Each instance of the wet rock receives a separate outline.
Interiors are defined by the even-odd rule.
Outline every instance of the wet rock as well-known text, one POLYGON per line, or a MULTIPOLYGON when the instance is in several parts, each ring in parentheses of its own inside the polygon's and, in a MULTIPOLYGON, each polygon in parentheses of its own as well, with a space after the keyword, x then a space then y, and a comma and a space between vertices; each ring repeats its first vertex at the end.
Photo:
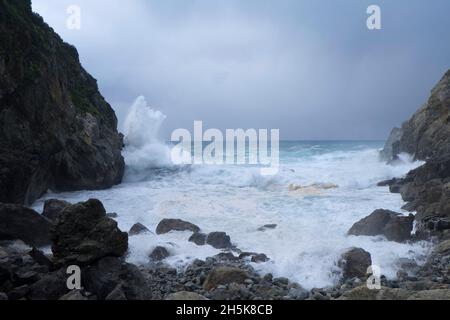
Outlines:
POLYGON ((120 231, 117 226, 117 222, 107 217, 106 212, 102 204, 99 200, 91 199, 91 200, 74 205, 67 208, 62 212, 59 215, 52 230, 52 236, 53 244, 52 249, 54 256, 59 262, 76 264, 81 266, 89 264, 107 256, 121 257, 127 250, 128 246, 128 234, 120 231))
POLYGON ((391 288, 383 287, 379 290, 371 290, 365 285, 354 288, 354 289, 344 292, 342 296, 337 299, 340 300, 406 300, 412 294, 409 291, 401 289, 395 289, 391 288))
POLYGON ((46 201, 45 201, 42 215, 52 222, 54 222, 59 214, 61 212, 66 208, 72 205, 71 204, 71 203, 64 201, 55 199, 51 199, 46 201))
POLYGON ((290 288, 288 295, 289 295, 289 298, 296 300, 304 300, 308 298, 309 296, 309 291, 306 290, 300 286, 297 286, 290 288))
POLYGON ((166 300, 179 301, 197 301, 208 300, 208 299, 198 293, 192 292, 180 291, 182 292, 178 292, 168 295, 166 299, 166 300))
POLYGON ((128 233, 129 236, 133 236, 148 233, 152 233, 149 229, 142 224, 140 223, 135 223, 131 228, 128 233))
POLYGON ((44 266, 48 268, 51 271, 55 268, 54 263, 41 251, 35 248, 33 248, 28 254, 30 255, 35 262, 42 266, 44 266))
POLYGON ((40 247, 48 245, 51 243, 50 238, 50 234, 51 222, 33 210, 18 205, 6 204, 0 203, 0 240, 15 240, 19 239, 32 246, 40 247))
POLYGON ((196 232, 190 237, 188 241, 191 242, 192 242, 199 246, 202 246, 206 244, 206 241, 207 235, 202 233, 196 232))
POLYGON ((108 296, 104 299, 107 301, 120 301, 127 300, 127 298, 123 290, 122 289, 122 285, 118 285, 112 292, 108 294, 108 296))
POLYGON ((107 217, 114 219, 118 218, 118 214, 116 213, 107 213, 107 217))
POLYGON ((362 236, 360 235, 369 236, 383 235, 390 241, 403 242, 411 239, 411 234, 413 227, 414 217, 411 215, 407 217, 402 216, 398 213, 387 210, 380 209, 375 211, 370 215, 354 224, 348 232, 349 235, 362 236))
POLYGON ((107 257, 100 260, 95 264, 84 269, 82 273, 83 275, 82 279, 83 287, 88 291, 93 293, 101 300, 105 299, 119 286, 127 300, 146 300, 151 299, 151 295, 150 286, 146 279, 136 266, 130 264, 124 263, 121 259, 112 257, 107 257))
POLYGON ((29 291, 28 298, 32 300, 57 300, 62 296, 67 293, 67 276, 63 269, 55 272, 47 274, 41 279, 35 283, 31 286, 29 291))
POLYGON ((261 254, 250 252, 244 252, 239 255, 239 259, 248 259, 252 262, 257 263, 266 262, 270 260, 265 254, 261 253, 261 254))
POLYGON ((161 261, 165 259, 170 256, 170 254, 168 250, 165 247, 159 246, 155 248, 149 256, 151 260, 156 261, 161 261))
POLYGON ((275 229, 277 228, 277 224, 267 224, 263 226, 258 228, 257 231, 261 231, 262 232, 266 231, 270 229, 275 229))
POLYGON ((207 235, 206 242, 207 244, 217 249, 228 249, 232 247, 231 240, 231 238, 224 232, 213 232, 207 235))
POLYGON ((172 231, 191 231, 195 233, 200 231, 199 227, 189 222, 184 221, 179 219, 163 219, 158 225, 156 229, 156 233, 159 235, 168 233, 172 231))
POLYGON ((338 266, 342 269, 343 273, 343 279, 351 279, 356 277, 358 278, 362 278, 366 277, 368 268, 372 265, 371 255, 366 251, 360 248, 352 248, 343 254, 340 261, 338 262, 338 266))
POLYGON ((233 283, 243 284, 245 280, 249 277, 248 273, 240 269, 231 267, 217 267, 210 272, 207 277, 203 285, 204 290, 210 291, 220 285, 224 285, 228 284, 233 283))

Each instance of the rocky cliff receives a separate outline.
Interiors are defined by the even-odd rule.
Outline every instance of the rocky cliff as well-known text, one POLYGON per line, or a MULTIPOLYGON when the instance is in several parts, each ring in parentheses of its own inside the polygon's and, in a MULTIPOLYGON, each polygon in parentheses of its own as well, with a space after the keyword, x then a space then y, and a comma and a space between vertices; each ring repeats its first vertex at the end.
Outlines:
POLYGON ((391 134, 382 153, 383 158, 388 161, 395 159, 399 153, 405 152, 412 155, 419 160, 426 160, 434 158, 440 158, 450 154, 450 69, 432 91, 429 99, 427 103, 415 113, 411 119, 403 124, 401 129, 395 128, 391 134))
POLYGON ((23 203, 31 203, 48 190, 65 191, 107 188, 121 182, 124 168, 124 161, 121 155, 122 137, 117 131, 117 120, 113 110, 99 92, 96 80, 87 73, 80 64, 78 54, 74 47, 63 42, 59 36, 46 24, 40 16, 32 12, 30 0, 0 0, 0 202, 23 203))
POLYGON ((426 160, 424 165, 408 173, 406 177, 399 179, 394 179, 388 183, 392 192, 400 193, 407 204, 404 208, 418 213, 415 217, 417 234, 419 238, 427 238, 432 235, 442 239, 450 239, 450 69, 433 90, 427 104, 418 110, 411 119, 404 124, 400 130, 394 129, 382 153, 385 159, 389 161, 394 160, 399 153, 404 152, 414 155, 416 159, 426 160))

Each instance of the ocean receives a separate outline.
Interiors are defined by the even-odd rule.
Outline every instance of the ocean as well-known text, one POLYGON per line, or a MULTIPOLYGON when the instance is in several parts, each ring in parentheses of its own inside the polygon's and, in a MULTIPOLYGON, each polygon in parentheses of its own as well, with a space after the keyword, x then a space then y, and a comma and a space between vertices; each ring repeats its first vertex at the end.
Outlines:
MULTIPOLYGON (((73 203, 93 198, 101 200, 108 212, 117 212, 119 228, 126 231, 135 223, 140 222, 153 231, 163 218, 179 218, 199 225, 203 232, 223 231, 230 235, 233 243, 241 250, 266 254, 271 259, 267 263, 254 264, 255 269, 264 274, 269 272, 278 277, 282 276, 298 282, 307 289, 334 285, 339 279, 339 269, 336 264, 341 254, 350 247, 361 247, 371 253, 373 261, 389 279, 395 277, 399 267, 399 258, 410 258, 422 263, 431 246, 427 243, 402 244, 388 241, 382 237, 363 237, 347 236, 347 232, 354 223, 380 208, 402 212, 401 208, 404 204, 400 195, 390 193, 387 187, 376 187, 379 181, 403 175, 420 164, 413 162, 405 155, 403 164, 394 166, 387 165, 379 160, 378 153, 383 145, 383 141, 281 141, 280 146, 280 170, 277 176, 262 176, 258 167, 246 166, 210 166, 206 165, 175 167, 162 160, 169 150, 169 146, 150 139, 150 143, 125 149, 127 168, 124 183, 109 190, 73 192, 57 194, 50 193, 35 203, 33 207, 40 212, 45 200, 51 198, 62 199, 73 203), (276 224, 277 228, 264 231, 257 230, 265 224, 276 224)), ((221 252, 209 246, 198 246, 188 241, 190 232, 176 232, 160 236, 149 234, 130 237, 128 262, 143 265, 149 263, 148 255, 156 245, 166 246, 172 255, 165 261, 174 267, 182 269, 195 259, 203 259, 221 252)))
MULTIPOLYGON (((390 242, 382 237, 364 237, 347 236, 347 232, 354 223, 367 216, 377 209, 387 209, 408 214, 400 209, 404 204, 400 195, 390 193, 387 187, 377 187, 378 182, 395 177, 400 177, 422 163, 412 161, 408 155, 402 155, 402 163, 394 166, 386 164, 379 159, 379 153, 384 141, 280 141, 280 166, 278 174, 273 176, 262 176, 258 165, 202 165, 174 166, 170 160, 171 144, 163 142, 157 137, 166 117, 160 112, 149 108, 144 98, 140 96, 131 108, 123 127, 126 146, 123 153, 127 165, 123 183, 108 190, 75 192, 54 194, 50 192, 34 204, 33 208, 41 213, 45 199, 57 198, 74 203, 94 198, 101 200, 107 211, 118 214, 117 222, 122 230, 127 231, 136 223, 142 223, 153 231, 163 218, 183 219, 199 226, 204 233, 219 231, 226 232, 240 250, 267 254, 271 261, 252 265, 262 274, 271 273, 276 277, 286 277, 299 283, 307 289, 334 285, 340 278, 337 262, 343 252, 352 247, 360 247, 371 253, 373 262, 387 278, 394 278, 399 268, 399 258, 413 259, 422 264, 431 246, 426 241, 412 244, 390 242), (276 228, 262 232, 257 229, 268 224, 277 224, 276 228)), ((149 263, 149 254, 157 246, 166 246, 172 255, 164 261, 181 270, 197 259, 205 259, 221 252, 209 246, 198 246, 188 241, 191 232, 174 232, 164 235, 147 234, 130 237, 128 261, 135 264, 144 265, 149 263)))

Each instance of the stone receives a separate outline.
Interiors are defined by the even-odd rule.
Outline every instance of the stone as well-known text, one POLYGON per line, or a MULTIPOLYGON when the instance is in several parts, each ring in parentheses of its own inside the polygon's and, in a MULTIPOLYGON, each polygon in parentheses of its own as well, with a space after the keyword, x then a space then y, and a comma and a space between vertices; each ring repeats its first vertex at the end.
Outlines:
POLYGON ((131 228, 128 233, 129 236, 133 236, 143 234, 149 233, 150 234, 152 233, 149 229, 142 224, 140 223, 135 223, 131 228))
POLYGON ((128 250, 128 237, 127 233, 120 231, 117 226, 117 222, 106 216, 106 212, 101 202, 95 199, 91 199, 86 202, 79 203, 68 207, 60 213, 52 229, 52 238, 53 242, 52 249, 55 260, 66 264, 87 265, 107 256, 121 257, 128 250))
POLYGON ((206 241, 207 235, 203 233, 197 232, 190 237, 188 241, 191 242, 192 242, 199 246, 202 246, 206 244, 206 241))
POLYGON ((240 269, 232 267, 216 267, 208 274, 203 284, 204 290, 209 291, 213 290, 215 288, 220 285, 225 285, 233 283, 243 284, 245 280, 249 278, 248 273, 240 269))
POLYGON ((0 203, 0 240, 21 240, 31 246, 42 247, 51 244, 50 235, 51 222, 33 210, 19 205, 5 204, 0 203))
POLYGON ((41 251, 35 248, 34 248, 28 253, 35 262, 42 266, 44 266, 48 268, 49 270, 53 270, 55 267, 53 262, 41 251))
POLYGON ((224 232, 213 232, 207 235, 206 242, 207 244, 217 249, 228 249, 232 247, 231 240, 231 238, 224 232))
POLYGON ((198 293, 192 292, 180 291, 182 292, 178 292, 168 295, 165 300, 180 301, 199 301, 208 300, 208 299, 198 293))
POLYGON ((172 231, 190 231, 195 233, 200 231, 199 227, 189 222, 184 221, 179 219, 163 219, 158 225, 156 229, 156 233, 159 235, 168 233, 172 231))
POLYGON ((366 251, 360 248, 352 248, 344 253, 338 263, 338 265, 342 270, 344 280, 345 279, 351 279, 356 277, 358 278, 362 278, 366 277, 368 268, 372 265, 371 255, 366 251))
POLYGON ((49 220, 53 222, 55 221, 59 213, 63 211, 66 208, 71 205, 71 203, 64 201, 55 199, 51 199, 46 201, 45 201, 42 215, 49 220))
POLYGON ((151 260, 156 261, 161 261, 165 259, 170 256, 170 254, 167 249, 161 246, 157 246, 152 252, 149 257, 150 257, 151 260))
POLYGON ((83 276, 82 281, 83 287, 88 291, 96 295, 98 299, 103 300, 114 297, 114 301, 119 296, 123 294, 127 300, 149 300, 152 296, 150 288, 151 288, 146 279, 136 266, 123 262, 120 258, 112 257, 107 257, 100 260, 93 265, 86 268, 82 271, 83 276), (120 291, 113 292, 120 285, 120 291))
POLYGON ((114 219, 118 218, 118 214, 116 213, 107 213, 107 217, 114 219))
POLYGON ((355 223, 348 232, 349 235, 362 236, 360 235, 369 236, 383 235, 390 241, 404 242, 411 239, 411 233, 413 228, 414 216, 411 215, 406 217, 392 211, 380 209, 374 211, 371 215, 355 223))
POLYGON ((42 277, 41 279, 30 286, 30 290, 28 294, 28 298, 32 300, 58 300, 62 296, 67 293, 68 290, 66 282, 67 282, 67 276, 64 270, 60 270, 55 272, 50 273, 42 277))

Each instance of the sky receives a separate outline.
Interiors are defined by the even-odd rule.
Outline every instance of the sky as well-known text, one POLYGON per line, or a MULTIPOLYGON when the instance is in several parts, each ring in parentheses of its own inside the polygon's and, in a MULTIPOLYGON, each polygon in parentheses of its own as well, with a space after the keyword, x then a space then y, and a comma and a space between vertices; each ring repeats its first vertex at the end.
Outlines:
POLYGON ((83 66, 97 79, 101 92, 115 110, 121 126, 132 102, 142 94, 151 106, 167 115, 161 134, 163 139, 169 139, 172 131, 178 128, 193 130, 193 120, 202 120, 205 128, 232 129, 280 129, 281 138, 287 140, 385 140, 393 126, 399 126, 426 102, 432 88, 450 67, 450 1, 445 0, 209 0, 32 0, 34 8, 65 41, 77 46, 83 66), (377 4, 381 10, 381 30, 369 30, 366 25, 368 5, 377 4), (78 5, 81 10, 81 29, 71 30, 66 26, 69 5, 78 5))

